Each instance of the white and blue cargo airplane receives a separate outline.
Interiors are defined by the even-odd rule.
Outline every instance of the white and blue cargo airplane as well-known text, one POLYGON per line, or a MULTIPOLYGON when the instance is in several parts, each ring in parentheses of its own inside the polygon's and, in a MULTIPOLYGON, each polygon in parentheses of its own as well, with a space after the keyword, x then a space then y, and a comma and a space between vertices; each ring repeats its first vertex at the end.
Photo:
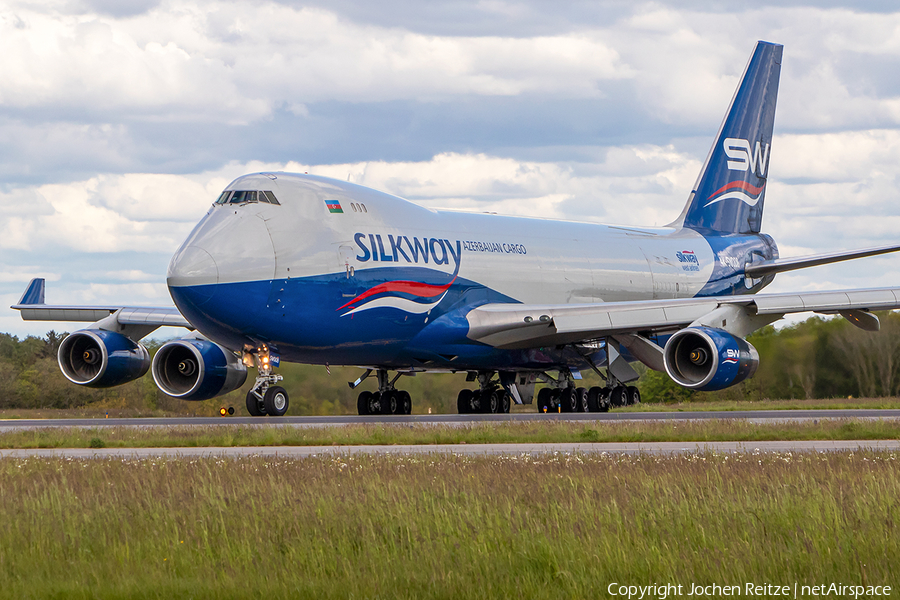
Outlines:
POLYGON ((508 412, 511 403, 532 403, 537 381, 546 384, 537 395, 538 410, 599 411, 640 400, 631 363, 637 359, 687 388, 716 391, 753 376, 759 357, 745 336, 793 312, 839 313, 859 327, 875 332, 880 324, 871 311, 900 308, 900 288, 757 295, 779 272, 900 250, 900 245, 785 259, 761 228, 783 46, 760 41, 756 46, 682 214, 669 226, 653 229, 430 210, 400 198, 346 182, 321 177, 277 172, 243 175, 229 185, 177 251, 169 265, 167 283, 177 309, 116 306, 52 306, 44 303, 44 280, 34 279, 16 306, 24 319, 95 322, 67 337, 59 349, 59 364, 66 377, 78 385, 112 387, 143 376, 149 368, 160 390, 178 399, 203 400, 235 390, 245 382, 249 365, 259 373, 246 401, 252 415, 284 415, 289 398, 274 370, 282 360, 313 364, 362 366, 366 376, 377 373, 378 391, 359 394, 359 414, 411 413, 411 395, 394 387, 401 376, 425 372, 466 372, 479 389, 459 392, 458 412, 508 412), (164 324, 186 327, 193 333, 163 345, 152 360, 139 340, 164 324), (607 381, 605 387, 577 388, 581 370, 593 369, 607 381))

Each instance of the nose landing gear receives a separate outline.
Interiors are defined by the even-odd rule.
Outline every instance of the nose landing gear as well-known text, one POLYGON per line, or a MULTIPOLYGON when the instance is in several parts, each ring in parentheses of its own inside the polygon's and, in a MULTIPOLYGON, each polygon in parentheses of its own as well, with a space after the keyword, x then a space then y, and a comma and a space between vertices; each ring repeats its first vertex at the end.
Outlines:
POLYGON ((258 373, 254 386, 246 395, 246 407, 251 416, 282 416, 287 412, 289 405, 289 397, 287 391, 282 387, 276 384, 283 380, 283 376, 273 373, 272 358, 267 347, 261 347, 254 353, 244 352, 244 362, 253 364, 257 367, 258 373))

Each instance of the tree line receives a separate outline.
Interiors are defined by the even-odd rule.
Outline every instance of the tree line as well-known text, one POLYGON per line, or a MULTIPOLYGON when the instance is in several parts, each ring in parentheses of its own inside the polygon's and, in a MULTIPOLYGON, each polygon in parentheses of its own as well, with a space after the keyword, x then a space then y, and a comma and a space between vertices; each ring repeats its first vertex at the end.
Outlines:
MULTIPOLYGON (((755 377, 729 389, 716 392, 694 392, 674 384, 666 374, 644 369, 638 384, 645 402, 670 402, 716 400, 748 400, 896 396, 900 388, 900 313, 878 313, 882 326, 879 334, 862 331, 841 318, 814 317, 795 325, 778 329, 769 325, 747 338, 760 352, 760 364, 755 377)), ((159 392, 150 375, 116 388, 92 389, 72 384, 61 374, 55 354, 66 334, 50 331, 44 337, 28 336, 21 340, 10 334, 0 333, 0 409, 71 409, 84 407, 174 412, 192 414, 215 414, 220 406, 233 406, 242 412, 246 394, 253 382, 255 371, 251 370, 243 388, 223 397, 197 403, 175 400, 159 392)), ((360 369, 348 367, 326 367, 284 363, 279 369, 291 398, 291 414, 352 414, 356 412, 356 398, 361 389, 374 389, 374 376, 356 391, 346 384, 361 375, 360 369)), ((423 375, 402 378, 396 385, 412 394, 416 412, 455 412, 456 394, 467 385, 464 374, 451 375, 423 375)), ((163 342, 150 340, 144 342, 152 356, 163 342)), ((585 374, 585 385, 597 385, 594 374, 585 374)))

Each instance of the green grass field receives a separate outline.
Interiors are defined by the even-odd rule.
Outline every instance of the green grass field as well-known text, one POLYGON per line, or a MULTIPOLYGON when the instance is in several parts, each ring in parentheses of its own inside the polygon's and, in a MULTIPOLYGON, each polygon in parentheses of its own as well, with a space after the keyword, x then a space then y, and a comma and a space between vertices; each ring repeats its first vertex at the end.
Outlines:
POLYGON ((519 422, 492 422, 463 426, 441 425, 369 424, 311 427, 264 425, 221 425, 154 427, 40 428, 0 433, 0 448, 168 447, 279 446, 400 444, 516 443, 704 441, 826 440, 900 439, 900 419, 826 419, 811 421, 762 423, 722 419, 671 421, 570 422, 550 419, 545 421, 519 422))
POLYGON ((702 455, 666 457, 639 456, 455 457, 449 456, 312 458, 299 460, 123 460, 2 459, 0 465, 0 597, 13 598, 604 598, 609 584, 779 584, 835 582, 898 586, 900 502, 900 471, 895 453, 866 453, 702 455))

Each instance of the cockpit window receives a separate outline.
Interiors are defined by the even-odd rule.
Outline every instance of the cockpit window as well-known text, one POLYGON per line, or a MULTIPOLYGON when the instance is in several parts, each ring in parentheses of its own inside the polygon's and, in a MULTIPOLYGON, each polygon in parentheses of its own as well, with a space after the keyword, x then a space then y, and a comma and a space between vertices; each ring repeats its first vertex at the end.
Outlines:
POLYGON ((271 191, 240 191, 224 191, 216 201, 216 204, 241 204, 255 202, 259 202, 268 203, 276 205, 280 205, 280 203, 271 191))
POLYGON ((229 203, 234 204, 238 204, 252 202, 257 202, 257 191, 234 191, 229 203))

